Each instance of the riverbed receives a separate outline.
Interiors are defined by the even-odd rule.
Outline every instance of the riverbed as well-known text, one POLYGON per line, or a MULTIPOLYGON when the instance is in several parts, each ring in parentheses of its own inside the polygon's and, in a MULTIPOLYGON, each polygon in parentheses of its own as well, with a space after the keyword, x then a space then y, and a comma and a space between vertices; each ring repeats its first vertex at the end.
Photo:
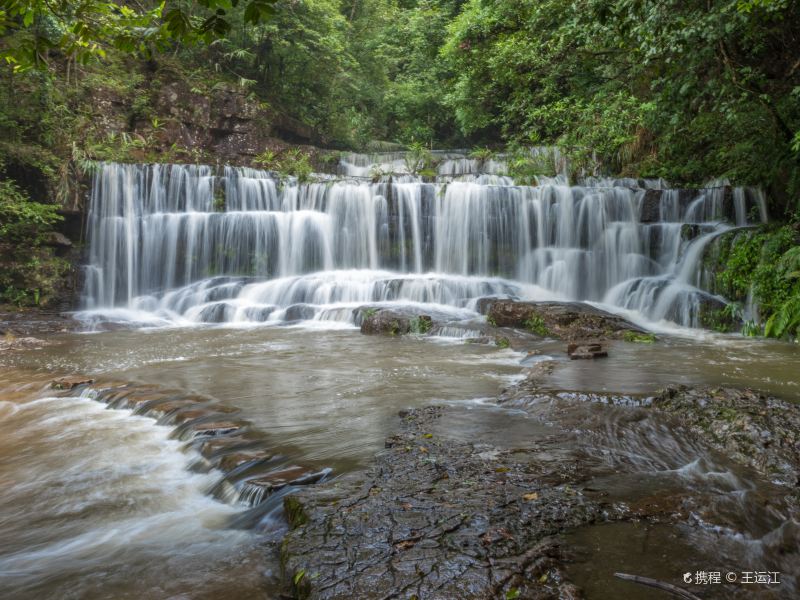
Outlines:
MULTIPOLYGON (((540 423, 519 411, 497 408, 491 400, 522 377, 524 366, 551 359, 558 365, 542 384, 550 389, 645 394, 671 383, 751 386, 790 400, 800 400, 800 356, 795 345, 709 334, 665 336, 656 344, 611 343, 609 360, 567 361, 562 342, 542 340, 531 344, 530 354, 447 338, 362 336, 354 327, 321 328, 313 323, 298 327, 177 327, 52 335, 46 348, 6 353, 0 359, 2 428, 0 510, 0 584, 15 598, 191 597, 240 598, 274 597, 276 568, 274 546, 284 523, 263 519, 252 529, 231 528, 246 507, 227 504, 208 496, 216 474, 192 471, 195 456, 151 419, 109 409, 89 398, 56 397, 47 385, 55 375, 76 373, 203 394, 234 406, 268 436, 273 449, 304 462, 332 468, 335 476, 365 468, 398 425, 397 410, 444 402, 464 412, 448 426, 450 435, 469 439, 504 435, 506 444, 522 444, 543 434, 540 423)), ((687 471, 668 480, 664 490, 687 484, 711 495, 729 530, 724 540, 758 540, 781 535, 780 509, 738 518, 730 515, 743 506, 757 512, 755 498, 774 495, 772 485, 710 453, 693 467, 692 452, 707 452, 682 442, 673 430, 645 429, 628 441, 638 446, 611 445, 626 417, 592 405, 583 413, 586 420, 603 411, 608 438, 592 440, 597 449, 608 454, 612 472, 622 451, 650 459, 631 463, 655 471, 687 471)), ((598 598, 620 597, 620 586, 596 581, 581 566, 610 551, 624 567, 658 565, 658 576, 691 568, 680 556, 634 558, 609 544, 630 534, 600 529, 571 535, 578 552, 574 577, 598 598)), ((641 478, 605 475, 595 483, 623 500, 643 496, 641 478)), ((696 547, 701 558, 714 546, 712 534, 687 529, 673 548, 696 547)), ((723 567, 745 569, 742 546, 731 541, 723 567)), ((565 436, 561 450, 574 452, 578 447, 573 436, 565 436)), ((751 549, 751 556, 763 562, 773 554, 751 549)), ((627 598, 643 598, 642 590, 634 589, 627 598)), ((655 530, 656 540, 676 535, 655 530)), ((790 573, 783 590, 795 589, 790 573)), ((774 565, 751 564, 762 571, 774 565)))

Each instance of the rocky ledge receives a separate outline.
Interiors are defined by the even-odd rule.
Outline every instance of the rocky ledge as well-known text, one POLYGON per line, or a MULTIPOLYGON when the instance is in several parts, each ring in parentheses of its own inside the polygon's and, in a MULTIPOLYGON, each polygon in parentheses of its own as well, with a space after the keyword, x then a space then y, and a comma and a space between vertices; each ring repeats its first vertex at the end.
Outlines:
POLYGON ((431 407, 401 412, 402 432, 387 439, 386 449, 366 473, 355 473, 307 491, 299 491, 286 497, 285 507, 292 529, 284 540, 281 553, 283 575, 295 597, 332 599, 369 598, 578 598, 580 592, 564 578, 560 565, 560 549, 553 536, 566 529, 608 518, 611 512, 581 493, 573 463, 547 461, 548 453, 535 443, 523 449, 503 448, 491 444, 440 437, 437 421, 451 409, 431 407))
POLYGON ((613 339, 625 339, 631 341, 638 341, 651 336, 634 324, 624 318, 584 303, 576 302, 525 302, 497 299, 484 304, 487 315, 487 321, 493 326, 523 329, 540 336, 572 341, 588 339, 596 340, 613 339))
POLYGON ((754 468, 773 480, 800 489, 800 406, 771 396, 753 391, 721 387, 692 388, 685 386, 670 386, 654 397, 652 403, 653 407, 676 416, 691 432, 735 460, 754 468))

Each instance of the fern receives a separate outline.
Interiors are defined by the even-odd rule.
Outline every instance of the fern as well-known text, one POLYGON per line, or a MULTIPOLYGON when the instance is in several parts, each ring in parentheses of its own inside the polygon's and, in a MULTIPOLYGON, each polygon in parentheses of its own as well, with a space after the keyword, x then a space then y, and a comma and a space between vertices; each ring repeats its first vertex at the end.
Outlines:
POLYGON ((777 311, 767 320, 764 333, 766 337, 781 338, 786 336, 796 338, 800 332, 800 295, 795 295, 779 307, 777 311))

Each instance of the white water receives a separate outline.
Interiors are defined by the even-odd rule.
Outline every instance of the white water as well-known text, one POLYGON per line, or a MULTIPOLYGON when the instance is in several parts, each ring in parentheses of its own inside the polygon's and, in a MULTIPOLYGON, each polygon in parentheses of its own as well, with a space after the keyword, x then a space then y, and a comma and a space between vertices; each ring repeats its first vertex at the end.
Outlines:
POLYGON ((150 418, 132 416, 128 411, 112 410, 89 398, 53 397, 32 391, 20 393, 3 383, 0 372, 0 393, 10 398, 21 397, 5 404, 15 409, 3 413, 3 434, 0 448, 4 464, 0 474, 0 595, 4 598, 164 598, 180 592, 223 589, 223 571, 237 568, 238 563, 254 552, 258 537, 247 531, 229 529, 229 522, 241 509, 214 501, 206 492, 219 475, 190 473, 189 469, 194 454, 181 452, 182 443, 169 438, 170 428, 156 426, 150 418))
POLYGON ((700 289, 702 248, 730 225, 746 225, 749 212, 764 216, 763 197, 750 190, 718 188, 684 191, 664 189, 666 181, 588 179, 583 186, 568 186, 563 175, 534 187, 513 185, 502 158, 481 161, 453 153, 440 153, 437 183, 427 183, 409 174, 404 153, 349 156, 343 158, 339 171, 351 178, 303 184, 278 180, 265 171, 228 167, 219 173, 206 166, 104 164, 95 175, 89 217, 90 256, 82 318, 143 321, 151 324, 223 322, 247 323, 313 320, 354 321, 353 309, 365 304, 396 303, 429 304, 449 319, 472 317, 476 299, 486 296, 505 296, 534 300, 587 300, 636 311, 645 319, 696 327, 702 303, 723 303, 700 289), (377 183, 363 177, 379 171, 383 174, 377 183))

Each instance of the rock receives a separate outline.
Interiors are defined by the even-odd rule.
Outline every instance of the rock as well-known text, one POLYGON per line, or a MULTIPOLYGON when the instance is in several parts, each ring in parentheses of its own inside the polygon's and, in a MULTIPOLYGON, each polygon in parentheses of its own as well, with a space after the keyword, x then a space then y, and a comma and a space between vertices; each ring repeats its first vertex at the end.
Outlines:
POLYGON ((252 448, 255 440, 238 435, 236 436, 229 436, 218 438, 211 438, 201 439, 197 449, 205 458, 213 458, 225 453, 246 449, 252 448))
POLYGON ((186 399, 175 399, 173 400, 163 400, 144 407, 145 414, 154 418, 158 419, 174 411, 185 408, 197 406, 197 401, 186 399))
POLYGON ((253 450, 242 450, 233 452, 219 456, 216 462, 219 469, 225 472, 229 472, 247 463, 263 462, 271 459, 274 456, 267 451, 255 449, 253 450))
POLYGON ((584 303, 574 302, 521 302, 509 300, 497 300, 491 306, 487 319, 490 324, 500 327, 510 327, 519 328, 543 337, 552 337, 558 339, 572 340, 593 339, 597 340, 622 338, 628 332, 645 333, 642 329, 621 317, 584 303))
POLYGON ((475 309, 479 314, 483 315, 487 315, 493 303, 499 300, 514 300, 517 298, 507 297, 490 296, 488 297, 482 297, 477 299, 475 303, 475 309))
POLYGON ((725 309, 728 305, 723 299, 701 292, 696 296, 697 304, 697 322, 699 326, 716 331, 728 333, 740 330, 743 325, 741 319, 735 317, 733 312, 725 309))
POLYGON ((800 485, 800 405, 753 391, 721 387, 713 388, 705 387, 669 386, 654 397, 652 403, 653 408, 673 414, 700 438, 739 462, 753 467, 772 479, 794 487, 800 485))
POLYGON ((304 485, 317 482, 330 473, 330 469, 324 469, 320 471, 315 471, 311 468, 294 465, 277 470, 246 480, 246 484, 264 489, 266 492, 271 493, 289 485, 304 485))
POLYGON ((83 376, 69 376, 60 378, 52 381, 50 386, 54 389, 61 390, 71 390, 78 386, 90 384, 94 382, 94 379, 83 376))
POLYGON ((660 209, 663 190, 657 189, 649 189, 645 191, 640 207, 640 221, 643 223, 658 223, 661 219, 661 211, 660 209))
POLYGON ((288 307, 285 312, 284 319, 286 322, 293 321, 309 320, 313 319, 316 313, 316 309, 310 305, 304 304, 296 304, 288 307))
POLYGON ((431 330, 433 323, 431 316, 416 313, 410 310, 408 311, 396 309, 366 309, 363 314, 363 319, 360 326, 361 333, 369 335, 403 335, 411 333, 426 334, 431 330))
POLYGON ((565 580, 560 565, 561 555, 553 536, 563 530, 605 518, 601 507, 565 483, 575 484, 575 474, 552 464, 539 463, 532 452, 521 459, 518 453, 488 445, 477 440, 463 441, 439 438, 435 423, 452 409, 429 407, 404 412, 402 431, 387 441, 387 449, 376 457, 375 466, 366 473, 356 473, 287 495, 283 503, 292 529, 287 535, 281 549, 282 570, 294 597, 325 599, 412 597, 436 599, 517 597, 539 599, 564 597, 573 587, 565 580), (547 476, 561 483, 552 487, 542 484, 547 476))
POLYGON ((608 353, 601 343, 570 343, 567 348, 567 353, 572 360, 581 359, 591 359, 607 357, 608 353))
POLYGON ((38 349, 53 344, 49 341, 33 337, 17 337, 8 332, 2 334, 3 336, 0 340, 0 351, 13 351, 38 349))
POLYGON ((187 437, 191 438, 210 437, 215 437, 227 435, 238 432, 245 427, 245 423, 231 420, 219 420, 215 421, 191 421, 178 428, 179 435, 183 438, 187 437))
POLYGON ((58 247, 69 248, 73 245, 70 239, 69 240, 66 236, 59 232, 49 232, 45 237, 43 244, 49 246, 54 247, 58 247))

